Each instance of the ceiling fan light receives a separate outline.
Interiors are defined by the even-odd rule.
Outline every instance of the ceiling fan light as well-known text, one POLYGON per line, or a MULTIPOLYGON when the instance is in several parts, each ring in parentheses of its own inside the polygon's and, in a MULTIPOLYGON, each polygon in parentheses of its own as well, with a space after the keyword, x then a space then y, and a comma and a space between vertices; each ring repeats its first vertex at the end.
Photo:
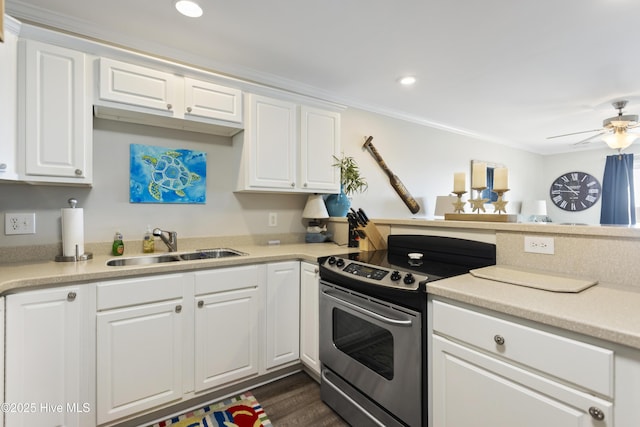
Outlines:
POLYGON ((196 18, 202 16, 203 10, 197 2, 192 0, 177 0, 175 3, 175 8, 182 14, 188 17, 196 18))
POLYGON ((607 145, 612 149, 616 149, 621 150, 631 145, 638 137, 638 135, 632 134, 627 133, 625 129, 616 128, 615 133, 604 136, 603 138, 607 145))

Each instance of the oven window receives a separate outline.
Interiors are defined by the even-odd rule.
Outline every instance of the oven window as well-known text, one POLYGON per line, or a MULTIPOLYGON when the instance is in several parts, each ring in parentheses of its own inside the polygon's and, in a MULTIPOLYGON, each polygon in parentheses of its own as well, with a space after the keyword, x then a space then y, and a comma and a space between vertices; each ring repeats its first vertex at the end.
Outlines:
POLYGON ((338 349, 388 380, 392 380, 394 376, 393 343, 393 336, 389 331, 344 311, 334 307, 333 312, 333 342, 338 349))

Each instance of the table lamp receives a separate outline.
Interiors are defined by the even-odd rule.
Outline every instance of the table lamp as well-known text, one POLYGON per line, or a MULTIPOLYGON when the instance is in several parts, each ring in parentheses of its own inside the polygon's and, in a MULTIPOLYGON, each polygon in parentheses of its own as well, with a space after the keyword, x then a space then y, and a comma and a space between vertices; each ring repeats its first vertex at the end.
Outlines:
POLYGON ((326 233, 326 225, 321 225, 321 219, 330 218, 322 196, 317 194, 314 194, 309 196, 302 214, 302 218, 310 219, 307 229, 305 240, 308 243, 324 242, 328 236, 326 233))

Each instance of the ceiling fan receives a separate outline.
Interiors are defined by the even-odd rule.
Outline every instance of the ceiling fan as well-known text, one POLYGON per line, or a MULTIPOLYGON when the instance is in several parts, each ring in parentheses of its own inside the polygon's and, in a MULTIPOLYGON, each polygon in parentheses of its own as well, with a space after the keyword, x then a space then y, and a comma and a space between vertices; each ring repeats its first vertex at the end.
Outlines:
POLYGON ((572 145, 584 145, 601 136, 610 148, 620 150, 624 149, 633 143, 640 135, 629 133, 628 130, 640 126, 638 119, 638 115, 632 114, 623 114, 623 110, 628 102, 626 99, 612 102, 613 107, 618 110, 618 115, 604 120, 602 128, 559 135, 546 138, 549 139, 557 138, 586 133, 598 132, 598 133, 575 143, 572 145))

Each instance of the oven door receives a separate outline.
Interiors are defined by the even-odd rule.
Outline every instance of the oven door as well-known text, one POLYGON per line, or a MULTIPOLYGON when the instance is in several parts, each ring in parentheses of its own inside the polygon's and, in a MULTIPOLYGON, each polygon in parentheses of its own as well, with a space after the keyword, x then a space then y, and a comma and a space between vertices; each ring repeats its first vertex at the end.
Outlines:
POLYGON ((411 426, 421 426, 422 380, 422 372, 421 355, 422 349, 420 313, 382 301, 321 281, 320 300, 320 360, 323 367, 333 372, 361 393, 405 423, 411 426))

